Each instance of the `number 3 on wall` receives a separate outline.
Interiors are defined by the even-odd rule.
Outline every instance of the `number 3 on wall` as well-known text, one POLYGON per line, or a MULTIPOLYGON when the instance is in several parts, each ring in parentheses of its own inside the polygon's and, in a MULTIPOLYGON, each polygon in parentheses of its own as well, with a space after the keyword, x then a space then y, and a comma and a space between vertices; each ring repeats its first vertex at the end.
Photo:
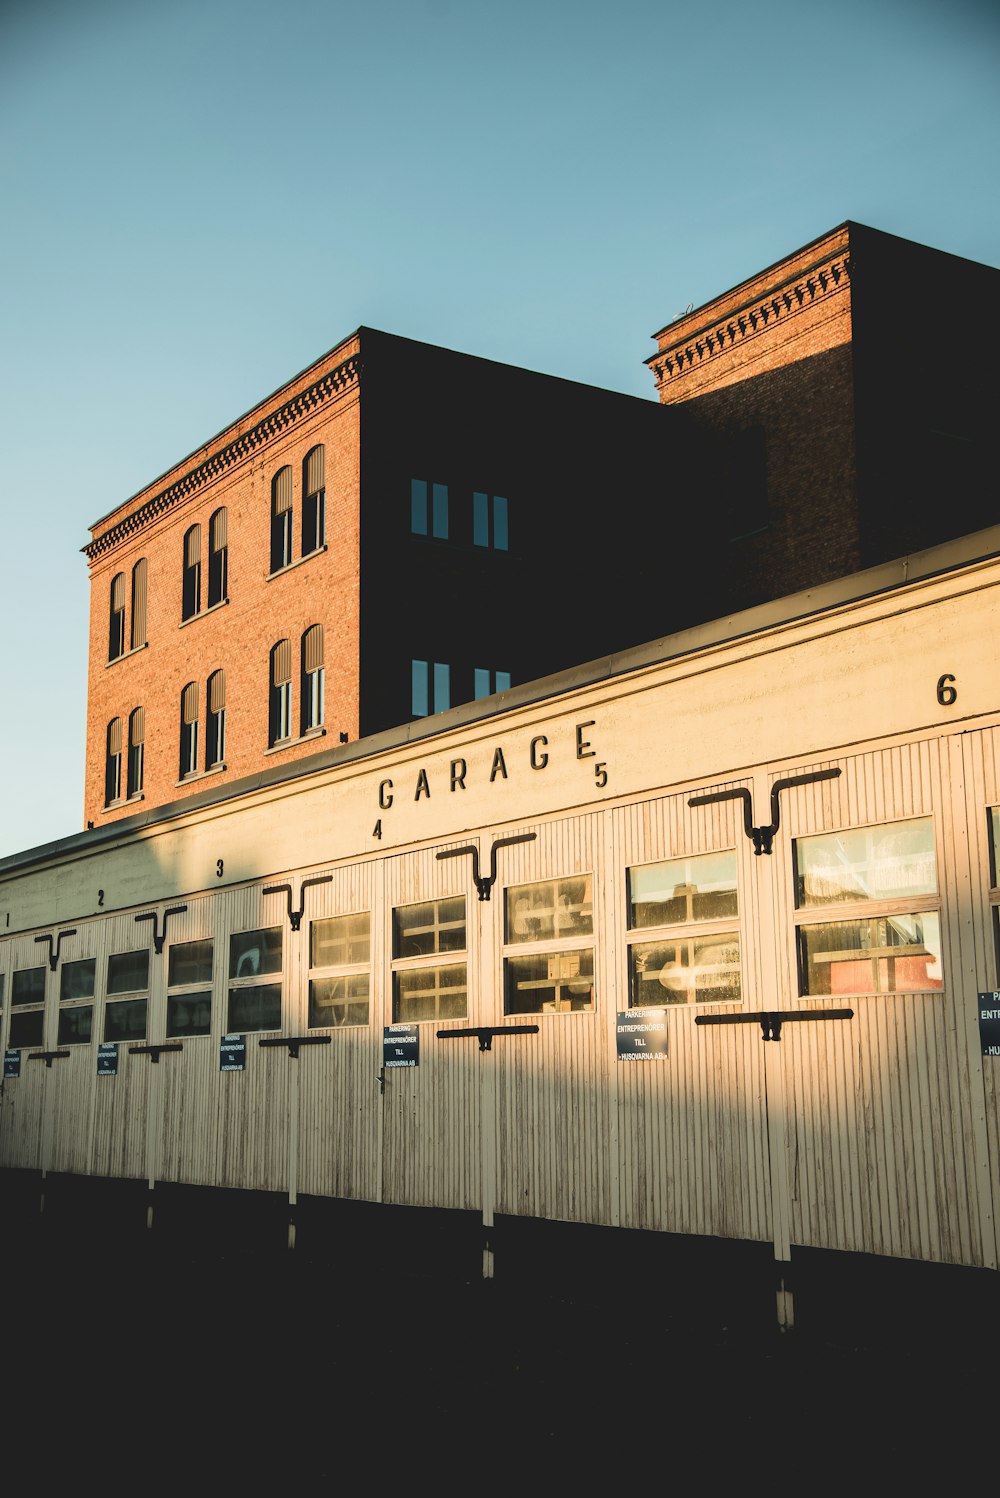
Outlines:
POLYGON ((957 689, 954 684, 956 680, 954 675, 947 673, 938 678, 936 690, 937 700, 940 705, 947 706, 954 704, 957 699, 957 689))

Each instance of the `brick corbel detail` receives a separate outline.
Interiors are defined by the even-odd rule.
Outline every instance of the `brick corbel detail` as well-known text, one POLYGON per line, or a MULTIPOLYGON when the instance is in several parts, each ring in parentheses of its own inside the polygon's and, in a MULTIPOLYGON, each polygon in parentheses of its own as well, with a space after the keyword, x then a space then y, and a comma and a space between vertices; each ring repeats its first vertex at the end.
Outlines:
POLYGON ((851 276, 851 259, 845 254, 832 259, 749 304, 725 315, 717 321, 647 360, 660 387, 693 367, 729 350, 734 344, 763 335, 779 324, 783 324, 818 301, 846 288, 851 276))
POLYGON ((361 372, 361 358, 356 355, 339 365, 207 459, 190 470, 179 479, 81 549, 90 563, 186 498, 311 414, 319 406, 357 383, 361 372))

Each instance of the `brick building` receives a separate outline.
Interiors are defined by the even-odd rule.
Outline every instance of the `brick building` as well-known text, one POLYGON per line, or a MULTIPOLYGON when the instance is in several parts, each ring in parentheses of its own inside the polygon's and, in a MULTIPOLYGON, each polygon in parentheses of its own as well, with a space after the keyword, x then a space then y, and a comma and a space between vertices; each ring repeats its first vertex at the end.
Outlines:
POLYGON ((651 364, 659 405, 362 328, 94 526, 87 552, 92 588, 85 817, 96 825, 302 760, 330 742, 357 739, 979 529, 996 517, 996 453, 988 419, 1000 396, 1000 379, 989 356, 997 341, 1000 271, 847 222, 660 331, 651 364))
POLYGON ((659 351, 648 360, 663 404, 681 406, 710 443, 727 476, 723 509, 727 545, 715 557, 730 607, 750 606, 970 532, 995 521, 998 496, 995 425, 1000 383, 993 353, 1000 330, 1000 271, 848 221, 703 306, 689 311, 656 334, 659 351))
POLYGON ((695 579, 686 573, 664 590, 659 562, 667 547, 692 546, 701 518, 687 500, 698 454, 681 421, 651 402, 482 360, 363 328, 95 525, 85 551, 92 571, 85 820, 97 824, 276 768, 343 739, 354 740, 679 627, 692 613, 695 579), (647 495, 638 526, 621 525, 621 495, 647 495))

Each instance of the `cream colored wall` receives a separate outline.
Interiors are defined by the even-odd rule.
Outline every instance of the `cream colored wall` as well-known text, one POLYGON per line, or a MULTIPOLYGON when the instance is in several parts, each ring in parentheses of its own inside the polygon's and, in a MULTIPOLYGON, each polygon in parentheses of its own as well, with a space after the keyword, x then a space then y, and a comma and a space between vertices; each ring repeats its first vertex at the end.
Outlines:
MULTIPOLYGON (((995 1068, 979 1054, 975 994, 997 983, 991 935, 986 808, 1000 801, 1000 700, 995 673, 1000 567, 994 560, 505 713, 124 836, 118 844, 6 877, 0 892, 0 973, 38 961, 34 933, 76 923, 85 949, 103 955, 149 939, 134 914, 177 901, 189 905, 171 940, 212 932, 217 943, 213 1036, 185 1041, 182 1055, 124 1056, 118 1079, 96 1079, 91 1046, 49 1066, 26 1062, 0 1103, 0 1164, 365 1199, 498 1212, 770 1241, 779 1260, 798 1244, 997 1267, 1000 1169, 1000 1103, 995 1068), (945 963, 943 992, 858 996, 852 1020, 786 1025, 780 1043, 764 1042, 759 1025, 697 1026, 695 1005, 668 1009, 668 1060, 638 1067, 616 1062, 615 1015, 628 1006, 625 871, 631 864, 722 848, 738 851, 744 1013, 763 1009, 830 1010, 835 1001, 798 998, 790 853, 794 836, 911 816, 934 818, 945 963), (383 1026, 391 1022, 391 912, 400 902, 465 892, 470 1025, 503 1027, 503 885, 585 873, 594 880, 595 1011, 537 1016, 538 1035, 499 1037, 489 1053, 421 1026, 421 1066, 380 1076, 383 1026), (270 885, 319 875, 332 879, 308 891, 308 918, 362 908, 372 913, 372 994, 369 1027, 340 1031, 298 1058, 249 1043, 246 1074, 220 1076, 216 1048, 225 1023, 227 934, 268 924, 284 929, 284 1035, 305 1033, 308 919, 296 937, 270 885), (769 820, 768 787, 781 776, 834 767, 841 776, 788 793, 773 855, 755 857, 736 801, 692 809, 692 794, 740 784, 752 791, 756 824, 769 820), (495 837, 525 832, 533 839, 503 850, 494 899, 477 901, 468 857, 439 860, 441 850, 475 843, 485 867, 495 837), (450 765, 464 759, 466 789, 449 789, 450 765), (956 702, 938 702, 937 682, 953 675, 956 702), (501 750, 507 774, 489 778, 501 750)), ((153 958, 149 1039, 162 1040, 164 964, 153 958)))

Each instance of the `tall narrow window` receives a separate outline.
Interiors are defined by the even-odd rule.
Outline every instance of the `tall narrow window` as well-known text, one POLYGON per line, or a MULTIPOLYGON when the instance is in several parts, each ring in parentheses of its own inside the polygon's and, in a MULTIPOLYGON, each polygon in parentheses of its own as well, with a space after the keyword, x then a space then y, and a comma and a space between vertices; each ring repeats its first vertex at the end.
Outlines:
POLYGON ((319 919, 310 923, 309 952, 310 973, 308 987, 310 1028, 363 1025, 368 1023, 369 1007, 370 919, 368 912, 319 919))
POLYGON ((450 706, 450 665, 443 663, 412 660, 411 665, 411 712, 414 717, 426 716, 447 710, 450 706))
POLYGON ((301 722, 302 733, 319 727, 324 721, 324 632, 322 624, 314 624, 303 634, 302 641, 301 722))
POLYGON ((230 940, 227 1028, 230 1034, 281 1028, 282 929, 277 927, 232 934, 230 940))
POLYGON ((208 607, 213 607, 226 599, 228 583, 228 559, 227 508, 220 508, 211 517, 209 527, 208 593, 207 602, 208 607))
POLYGON ((187 684, 183 690, 181 700, 180 754, 180 779, 196 774, 198 766, 198 683, 192 682, 187 684))
POLYGON ((14 971, 12 980, 10 1025, 7 1045, 13 1049, 17 1049, 41 1046, 44 1042, 44 1009, 46 982, 46 970, 44 966, 14 971))
POLYGON ((272 481, 270 555, 270 569, 273 573, 290 564, 292 560, 292 470, 288 465, 279 470, 272 481))
POLYGON ((104 1042, 121 1042, 143 1040, 146 1036, 149 980, 149 951, 145 949, 109 955, 103 1034, 104 1042))
POLYGON ((166 1035, 170 1038, 209 1034, 211 1029, 212 986, 213 974, 213 939, 207 938, 172 945, 169 950, 166 1035))
POLYGON ((129 718, 129 733, 127 783, 127 793, 130 798, 139 794, 143 788, 144 752, 144 708, 140 706, 133 710, 129 718))
POLYGON ((392 1015, 393 1023, 462 1018, 468 1013, 466 904, 464 895, 397 907, 393 912, 392 953, 393 962, 392 1015))
POLYGON ((428 484, 427 480, 413 479, 411 483, 411 533, 421 535, 431 535, 438 539, 448 539, 448 486, 440 483, 428 484))
POLYGON ((508 530, 508 502, 506 497, 479 492, 474 492, 473 497, 473 539, 475 545, 504 551, 508 550, 509 541, 508 530))
POLYGON ((269 742, 271 746, 291 737, 291 688, 292 662, 291 643, 287 639, 278 642, 271 650, 270 661, 269 742))
POLYGON ((225 757, 225 705, 226 687, 225 672, 221 669, 216 671, 208 678, 207 687, 206 753, 205 757, 206 769, 221 764, 225 757))
POLYGON ((147 583, 148 567, 146 558, 140 558, 135 564, 132 570, 130 648, 134 650, 147 644, 147 583))
POLYGON ((182 620, 186 620, 198 614, 201 606, 201 525, 194 525, 186 533, 184 539, 184 557, 182 587, 182 620))
POLYGON ((595 1008, 594 973, 592 875, 586 874, 508 888, 505 895, 504 1014, 587 1011, 595 1008))
POLYGON ((105 790, 105 806, 120 800, 121 784, 122 727, 121 718, 115 718, 108 724, 106 739, 105 790))
POLYGON ((120 657, 124 651, 125 629, 125 573, 118 573, 112 579, 110 595, 108 660, 112 661, 120 657))
POLYGON ((321 548, 325 543, 325 448, 320 444, 308 453, 303 464, 302 539, 302 556, 307 555, 321 548))
POLYGON ((510 672, 485 668, 474 668, 474 696, 477 700, 509 689, 511 685, 511 677, 510 672))
POLYGON ((86 959, 64 962, 60 969, 58 1030, 58 1045, 84 1044, 91 1042, 93 1023, 93 1005, 96 977, 96 959, 92 957, 86 959))

